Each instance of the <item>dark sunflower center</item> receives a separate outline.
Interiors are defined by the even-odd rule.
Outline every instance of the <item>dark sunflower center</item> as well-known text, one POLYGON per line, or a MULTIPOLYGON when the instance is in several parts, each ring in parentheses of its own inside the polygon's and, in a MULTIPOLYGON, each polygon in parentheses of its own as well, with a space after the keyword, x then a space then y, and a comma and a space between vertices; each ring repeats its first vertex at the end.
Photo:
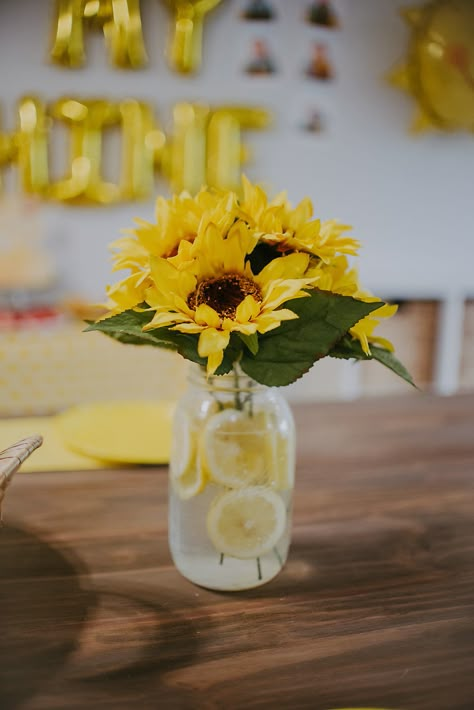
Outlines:
POLYGON ((188 298, 188 306, 194 310, 201 304, 205 304, 211 307, 222 317, 235 318, 237 308, 247 295, 251 295, 258 301, 262 301, 262 295, 259 286, 253 281, 239 274, 234 274, 230 273, 217 278, 206 279, 200 282, 195 290, 188 298))

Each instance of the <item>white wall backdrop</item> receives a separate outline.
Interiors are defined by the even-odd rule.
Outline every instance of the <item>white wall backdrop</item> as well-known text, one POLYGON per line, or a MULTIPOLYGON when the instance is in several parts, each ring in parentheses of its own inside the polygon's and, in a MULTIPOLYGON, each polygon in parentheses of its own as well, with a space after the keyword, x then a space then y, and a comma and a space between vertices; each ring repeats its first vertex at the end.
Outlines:
MULTIPOLYGON (((152 102, 165 127, 170 128, 172 104, 180 100, 231 101, 267 106, 275 112, 275 128, 263 133, 246 134, 254 156, 245 172, 278 190, 286 187, 294 201, 309 193, 321 217, 335 216, 352 224, 364 245, 360 267, 366 284, 386 296, 429 296, 473 292, 472 261, 474 250, 474 140, 473 136, 428 134, 414 139, 406 133, 415 103, 386 84, 383 76, 404 55, 409 33, 398 14, 399 0, 334 0, 343 26, 339 32, 320 29, 303 22, 307 0, 273 0, 279 17, 272 23, 245 22, 238 19, 246 0, 226 0, 206 21, 203 69, 196 78, 180 77, 169 70, 164 54, 170 19, 165 4, 156 0, 141 0, 142 15, 149 62, 148 68, 135 72, 120 71, 109 66, 101 33, 87 35, 87 65, 81 70, 62 69, 48 63, 54 1, 21 0, 0 3, 0 96, 4 128, 13 128, 16 100, 25 93, 37 93, 50 102, 65 94, 87 97, 106 96, 115 99, 135 97, 152 102), (267 38, 280 71, 272 77, 250 77, 242 73, 254 36, 267 38), (303 76, 314 39, 328 42, 337 77, 326 85, 303 76), (327 115, 328 130, 316 136, 299 129, 312 105, 327 115)), ((47 227, 55 233, 69 289, 95 299, 101 297, 103 285, 110 279, 106 245, 137 215, 151 217, 152 201, 148 203, 92 208, 49 205, 46 210, 47 227)), ((55 156, 57 174, 68 172, 66 158, 55 156)), ((167 191, 163 180, 157 179, 156 191, 167 191)))

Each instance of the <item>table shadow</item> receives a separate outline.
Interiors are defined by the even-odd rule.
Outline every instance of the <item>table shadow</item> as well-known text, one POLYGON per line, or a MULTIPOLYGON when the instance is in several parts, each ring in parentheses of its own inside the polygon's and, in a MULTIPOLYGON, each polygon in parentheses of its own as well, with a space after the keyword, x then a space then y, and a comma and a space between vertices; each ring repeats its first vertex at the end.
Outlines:
POLYGON ((77 558, 68 551, 56 549, 33 532, 22 528, 6 526, 0 529, 0 709, 7 710, 16 708, 36 694, 49 679, 63 667, 78 644, 78 640, 92 608, 96 603, 96 594, 81 587, 79 576, 84 573, 83 566, 77 558))
POLYGON ((107 698, 117 697, 117 707, 132 706, 134 696, 146 703, 156 696, 157 689, 170 707, 194 708, 193 694, 183 688, 165 688, 162 679, 163 674, 191 664, 199 651, 201 631, 206 636, 212 622, 205 620, 195 621, 184 617, 179 595, 158 588, 152 592, 144 590, 119 590, 106 586, 96 588, 92 587, 89 571, 82 561, 69 550, 62 547, 58 550, 27 529, 7 526, 0 529, 0 710, 16 710, 34 696, 46 697, 53 703, 70 693, 80 705, 82 697, 99 704, 107 698))
POLYGON ((329 526, 321 526, 321 532, 308 529, 296 530, 287 563, 278 576, 266 585, 240 593, 242 597, 250 599, 274 597, 309 595, 321 598, 338 594, 357 593, 358 589, 362 591, 382 589, 400 585, 441 583, 466 569, 466 560, 452 552, 460 547, 462 536, 462 520, 457 520, 455 526, 432 524, 427 526, 395 517, 346 525, 342 523, 329 526))
POLYGON ((91 670, 80 673, 80 681, 91 683, 116 683, 122 680, 129 684, 132 678, 143 680, 148 676, 157 681, 164 673, 191 665, 198 652, 200 645, 199 634, 208 634, 212 625, 210 621, 201 619, 197 622, 184 616, 184 612, 180 607, 179 595, 170 596, 157 588, 156 599, 152 600, 134 593, 119 592, 108 589, 98 590, 102 612, 106 610, 118 619, 117 626, 110 630, 97 631, 96 635, 102 647, 107 646, 110 658, 99 664, 95 658, 91 670))

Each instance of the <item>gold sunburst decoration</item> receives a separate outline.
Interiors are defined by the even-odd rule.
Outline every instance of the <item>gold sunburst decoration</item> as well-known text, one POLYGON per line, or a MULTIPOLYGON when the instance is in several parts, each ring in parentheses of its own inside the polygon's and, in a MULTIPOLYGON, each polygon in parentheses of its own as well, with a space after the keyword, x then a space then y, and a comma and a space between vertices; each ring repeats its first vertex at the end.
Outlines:
POLYGON ((418 103, 417 112, 412 124, 412 131, 419 132, 432 129, 474 131, 474 0, 433 0, 425 5, 406 8, 401 12, 412 32, 407 60, 391 73, 389 79, 392 84, 414 96, 418 103))

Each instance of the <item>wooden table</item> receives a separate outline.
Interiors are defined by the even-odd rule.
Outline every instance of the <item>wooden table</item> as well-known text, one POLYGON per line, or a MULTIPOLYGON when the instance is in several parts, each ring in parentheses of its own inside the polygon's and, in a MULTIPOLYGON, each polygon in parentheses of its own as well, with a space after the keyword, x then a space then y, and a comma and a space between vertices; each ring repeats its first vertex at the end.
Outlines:
POLYGON ((258 590, 234 594, 213 593, 189 584, 173 569, 167 547, 166 470, 144 469, 82 473, 19 474, 8 492, 0 541, 0 706, 1 710, 114 709, 312 709, 371 706, 404 710, 474 710, 474 395, 440 399, 430 396, 416 396, 405 399, 300 407, 295 411, 300 436, 293 547, 289 562, 278 578, 258 590))

